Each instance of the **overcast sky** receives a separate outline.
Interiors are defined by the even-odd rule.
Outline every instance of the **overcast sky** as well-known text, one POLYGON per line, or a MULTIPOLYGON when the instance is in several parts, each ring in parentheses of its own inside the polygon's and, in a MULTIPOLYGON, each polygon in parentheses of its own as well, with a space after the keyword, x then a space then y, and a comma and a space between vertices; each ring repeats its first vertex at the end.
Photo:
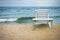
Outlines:
POLYGON ((59 8, 60 4, 60 0, 0 0, 0 6, 58 6, 59 8))

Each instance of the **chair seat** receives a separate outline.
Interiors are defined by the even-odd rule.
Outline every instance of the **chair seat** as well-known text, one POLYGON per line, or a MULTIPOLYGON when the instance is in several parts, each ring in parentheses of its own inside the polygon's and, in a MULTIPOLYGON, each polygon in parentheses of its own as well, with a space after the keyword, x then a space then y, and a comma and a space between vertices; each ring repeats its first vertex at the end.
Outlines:
POLYGON ((52 18, 35 18, 32 20, 36 22, 33 24, 46 24, 50 21, 54 21, 53 20, 52 18))
POLYGON ((53 20, 53 18, 34 18, 31 20, 53 20))

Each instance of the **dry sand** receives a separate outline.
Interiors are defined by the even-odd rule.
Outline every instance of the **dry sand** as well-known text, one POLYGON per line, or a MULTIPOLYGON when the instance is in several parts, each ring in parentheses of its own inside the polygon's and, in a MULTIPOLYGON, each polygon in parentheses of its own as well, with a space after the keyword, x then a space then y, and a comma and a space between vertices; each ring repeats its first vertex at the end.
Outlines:
POLYGON ((47 25, 42 26, 44 25, 40 25, 40 26, 35 29, 37 30, 32 30, 32 24, 1 24, 0 27, 0 40, 60 40, 60 24, 54 24, 52 27, 52 29, 49 29, 47 26, 47 25))

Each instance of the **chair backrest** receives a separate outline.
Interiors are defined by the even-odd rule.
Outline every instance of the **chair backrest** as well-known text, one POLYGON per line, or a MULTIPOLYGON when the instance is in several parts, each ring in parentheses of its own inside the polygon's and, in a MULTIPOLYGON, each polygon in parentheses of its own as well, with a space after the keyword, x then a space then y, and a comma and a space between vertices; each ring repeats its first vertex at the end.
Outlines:
POLYGON ((49 13, 48 15, 49 11, 46 9, 37 9, 39 10, 35 10, 36 16, 36 18, 49 18, 49 13))

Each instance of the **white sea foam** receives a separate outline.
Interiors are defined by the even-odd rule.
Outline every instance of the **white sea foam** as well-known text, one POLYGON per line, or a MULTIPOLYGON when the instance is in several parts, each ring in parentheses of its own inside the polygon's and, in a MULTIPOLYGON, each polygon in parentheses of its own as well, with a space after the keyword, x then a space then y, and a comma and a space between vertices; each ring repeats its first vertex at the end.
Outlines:
POLYGON ((18 19, 16 18, 9 18, 7 19, 0 19, 0 22, 12 21, 16 21, 18 19))

